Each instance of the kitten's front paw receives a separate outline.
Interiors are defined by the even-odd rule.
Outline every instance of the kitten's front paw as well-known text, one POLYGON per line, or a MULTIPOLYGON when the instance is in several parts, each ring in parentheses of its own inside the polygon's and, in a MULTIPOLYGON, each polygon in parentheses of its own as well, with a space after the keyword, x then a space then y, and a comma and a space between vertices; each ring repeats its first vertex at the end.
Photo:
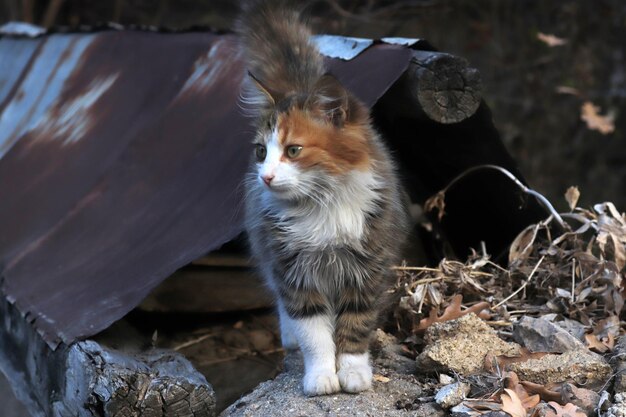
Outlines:
POLYGON ((340 369, 337 374, 342 390, 349 393, 357 393, 371 388, 372 384, 372 368, 367 364, 361 364, 359 365, 347 366, 340 369))
POLYGON ((340 384, 336 373, 331 370, 322 370, 316 371, 314 370, 305 374, 303 382, 304 393, 309 396, 313 396, 330 394, 338 392, 341 390, 340 384))

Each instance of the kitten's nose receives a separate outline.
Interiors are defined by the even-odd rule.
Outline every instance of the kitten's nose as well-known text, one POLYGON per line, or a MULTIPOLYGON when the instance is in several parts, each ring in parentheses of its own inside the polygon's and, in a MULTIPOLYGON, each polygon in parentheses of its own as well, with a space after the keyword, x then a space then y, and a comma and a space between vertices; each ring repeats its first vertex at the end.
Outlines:
POLYGON ((264 182, 267 186, 270 186, 270 184, 274 178, 274 175, 270 174, 262 176, 262 178, 264 182))

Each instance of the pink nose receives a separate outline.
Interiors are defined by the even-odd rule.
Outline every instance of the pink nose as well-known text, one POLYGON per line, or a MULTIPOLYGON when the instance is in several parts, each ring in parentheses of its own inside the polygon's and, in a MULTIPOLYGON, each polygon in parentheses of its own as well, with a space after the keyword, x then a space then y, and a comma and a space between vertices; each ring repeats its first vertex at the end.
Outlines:
POLYGON ((267 186, 270 186, 270 184, 274 178, 274 175, 263 175, 262 178, 264 182, 267 186))

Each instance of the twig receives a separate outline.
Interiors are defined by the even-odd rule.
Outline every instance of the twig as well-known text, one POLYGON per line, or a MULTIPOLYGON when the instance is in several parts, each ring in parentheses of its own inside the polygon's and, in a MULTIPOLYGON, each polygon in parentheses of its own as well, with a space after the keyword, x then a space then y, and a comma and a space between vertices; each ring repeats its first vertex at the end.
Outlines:
POLYGON ((495 321, 486 321, 487 324, 491 326, 500 326, 504 327, 512 325, 512 323, 508 321, 502 320, 499 320, 495 321))
POLYGON ((204 335, 186 342, 174 347, 173 349, 174 351, 178 351, 188 347, 192 346, 201 342, 215 335, 213 333, 209 333, 204 335))
MULTIPOLYGON (((437 268, 425 267, 419 267, 399 266, 395 266, 391 268, 392 270, 407 271, 433 272, 439 272, 443 273, 442 269, 437 268)), ((471 270, 467 273, 471 275, 486 276, 492 276, 493 274, 481 271, 471 270)), ((464 267, 466 265, 460 264, 464 267)))
POLYGON ((488 264, 496 268, 497 269, 501 270, 503 272, 510 274, 510 271, 495 263, 491 261, 487 261, 487 265, 488 264))
POLYGON ((498 307, 505 303, 512 298, 521 291, 524 290, 527 285, 531 280, 540 265, 543 261, 545 257, 545 255, 539 259, 539 260, 524 283, 523 283, 521 287, 517 289, 517 290, 500 302, 491 308, 491 310, 495 310, 498 307))
POLYGON ((563 230, 568 230, 567 226, 559 214, 552 205, 547 198, 538 192, 529 188, 522 183, 516 176, 506 169, 496 165, 487 164, 485 165, 479 165, 466 170, 457 176, 446 185, 439 193, 445 195, 449 188, 468 175, 476 171, 488 169, 492 169, 500 172, 506 176, 512 181, 526 194, 534 196, 551 214, 563 230))
POLYGON ((525 314, 529 312, 529 310, 514 310, 507 313, 510 315, 525 314))
POLYGON ((572 278, 571 283, 572 287, 571 292, 571 303, 574 304, 575 302, 575 273, 576 263, 576 259, 574 256, 572 259, 572 278))
POLYGON ((421 279, 413 282, 411 286, 417 286, 426 284, 430 283, 444 280, 444 279, 443 275, 442 277, 428 278, 421 279))
POLYGON ((440 272, 440 269, 436 268, 425 267, 421 267, 401 266, 394 266, 390 269, 394 270, 407 271, 421 271, 436 272, 440 272))

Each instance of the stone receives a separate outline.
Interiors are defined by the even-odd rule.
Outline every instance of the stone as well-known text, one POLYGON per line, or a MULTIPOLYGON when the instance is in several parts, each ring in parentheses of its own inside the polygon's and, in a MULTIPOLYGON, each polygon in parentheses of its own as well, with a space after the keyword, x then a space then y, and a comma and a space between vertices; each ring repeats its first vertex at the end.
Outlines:
POLYGON ((432 372, 437 371, 452 372, 464 375, 470 375, 480 372, 484 366, 484 359, 487 354, 515 356, 520 355, 520 346, 514 343, 508 343, 499 338, 494 330, 475 314, 471 313, 457 319, 433 324, 426 330, 425 339, 427 345, 423 351, 417 358, 418 369, 423 372, 432 372))
POLYGON ((582 342, 584 341, 584 336, 587 331, 587 327, 583 324, 575 320, 570 319, 562 317, 559 315, 554 313, 542 315, 542 318, 558 326, 563 329, 569 333, 577 339, 582 342))
POLYGON ((608 364, 601 356, 587 350, 579 350, 569 351, 562 354, 548 354, 539 359, 530 359, 523 362, 513 363, 509 365, 511 371, 516 372, 520 380, 528 381, 544 385, 555 383, 560 383, 566 381, 573 381, 579 385, 583 385, 591 389, 598 388, 604 385, 609 378, 612 372, 611 368, 608 364))
POLYGON ((613 403, 606 412, 601 415, 604 417, 626 417, 626 393, 617 393, 614 397, 613 403))
POLYGON ((416 372, 416 365, 414 360, 404 356, 402 349, 397 340, 394 336, 386 333, 382 329, 377 329, 374 334, 371 344, 371 349, 375 364, 381 367, 390 369, 400 373, 413 374, 416 372))
POLYGON ((476 417, 481 415, 481 412, 480 412, 469 407, 462 403, 455 406, 450 409, 450 415, 453 417, 476 417))
POLYGON ((615 373, 614 388, 613 386, 615 392, 626 392, 626 338, 620 337, 616 345, 611 358, 611 363, 615 373))
POLYGON ((569 383, 564 383, 561 388, 561 398, 563 404, 571 403, 583 410, 588 415, 593 415, 600 401, 600 396, 597 392, 584 388, 579 388, 574 385, 569 383))
POLYGON ((524 346, 532 352, 542 352, 561 353, 572 350, 584 349, 585 347, 582 342, 558 325, 542 318, 535 318, 524 316, 515 324, 513 332, 513 337, 516 342, 524 346))
MULTIPOLYGON (((416 403, 416 399, 423 395, 422 384, 412 375, 397 372, 374 365, 374 375, 385 375, 389 379, 386 383, 374 379, 372 389, 355 395, 343 393, 314 397, 306 397, 302 390, 303 367, 301 353, 296 351, 288 353, 285 359, 285 371, 272 380, 262 383, 251 393, 243 397, 222 412, 221 417, 296 417, 300 416, 315 417, 330 417, 345 416, 364 417, 368 416, 407 417, 407 410, 396 405, 400 403, 416 403)), ((444 411, 434 403, 416 405, 416 409, 411 410, 411 416, 444 416, 444 411)))
POLYGON ((451 408, 461 403, 466 397, 470 391, 470 385, 462 382, 457 382, 452 384, 446 385, 439 389, 439 390, 435 396, 435 400, 442 408, 447 409, 451 408))

